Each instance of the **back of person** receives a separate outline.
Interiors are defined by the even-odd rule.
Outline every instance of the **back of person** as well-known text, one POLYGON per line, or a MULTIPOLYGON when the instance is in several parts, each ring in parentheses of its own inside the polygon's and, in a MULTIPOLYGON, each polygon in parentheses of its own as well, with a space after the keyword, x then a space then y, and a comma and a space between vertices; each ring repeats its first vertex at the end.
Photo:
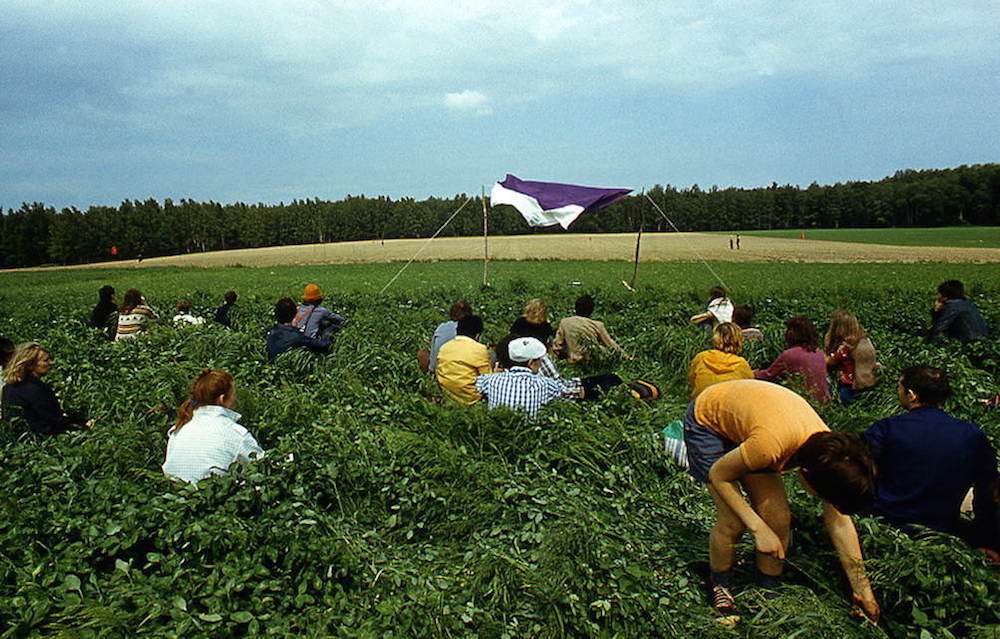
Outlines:
POLYGON ((165 474, 190 482, 196 482, 211 475, 224 473, 234 462, 247 460, 250 456, 262 456, 263 452, 247 429, 234 421, 240 415, 220 406, 205 406, 195 410, 193 418, 180 429, 169 433, 166 458, 162 468, 165 474))
POLYGON ((852 352, 852 357, 854 364, 854 377, 853 390, 862 390, 873 387, 877 381, 876 372, 875 374, 877 360, 875 348, 870 338, 867 335, 860 340, 852 352))
POLYGON ((482 319, 475 315, 469 315, 458 320, 457 333, 456 337, 442 345, 438 352, 435 372, 437 381, 447 396, 460 404, 471 405, 480 400, 481 396, 476 387, 476 377, 490 372, 491 366, 487 347, 478 341, 483 329, 482 319))
POLYGON ((751 379, 755 376, 747 361, 739 355, 731 353, 727 353, 717 349, 710 349, 699 353, 693 358, 689 370, 689 383, 691 387, 690 399, 697 397, 705 388, 721 382, 738 379, 751 379))

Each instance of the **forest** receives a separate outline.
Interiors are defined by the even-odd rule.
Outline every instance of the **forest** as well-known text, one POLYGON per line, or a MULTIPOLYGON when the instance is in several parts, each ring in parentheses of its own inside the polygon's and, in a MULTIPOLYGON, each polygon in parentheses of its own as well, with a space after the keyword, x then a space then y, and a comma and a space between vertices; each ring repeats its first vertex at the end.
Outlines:
MULTIPOLYGON (((460 194, 450 198, 398 199, 349 195, 340 201, 305 199, 276 204, 182 200, 126 200, 117 207, 94 205, 83 211, 71 206, 58 211, 42 203, 25 203, 18 209, 0 210, 0 268, 80 263, 230 249, 374 239, 430 237, 461 205, 466 207, 443 231, 442 236, 469 236, 483 233, 480 196, 460 194)), ((646 191, 680 231, 709 231, 802 228, 926 227, 968 225, 1000 225, 1000 163, 931 170, 902 170, 880 181, 854 181, 823 186, 814 182, 805 188, 786 184, 752 189, 740 188, 654 186, 646 191)), ((582 216, 571 229, 576 233, 602 233, 675 230, 642 193, 636 193, 598 214, 582 216)), ((531 229, 511 206, 500 206, 489 214, 489 233, 496 235, 561 232, 561 228, 531 229)))

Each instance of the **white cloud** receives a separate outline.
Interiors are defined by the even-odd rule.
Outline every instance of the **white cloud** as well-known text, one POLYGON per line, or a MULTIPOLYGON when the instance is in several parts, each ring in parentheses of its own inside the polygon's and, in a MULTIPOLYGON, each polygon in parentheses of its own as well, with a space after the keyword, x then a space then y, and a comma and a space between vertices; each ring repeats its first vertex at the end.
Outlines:
POLYGON ((490 115, 494 112, 489 104, 489 98, 480 91, 472 90, 465 90, 461 92, 445 94, 443 102, 445 107, 454 112, 483 116, 490 115))

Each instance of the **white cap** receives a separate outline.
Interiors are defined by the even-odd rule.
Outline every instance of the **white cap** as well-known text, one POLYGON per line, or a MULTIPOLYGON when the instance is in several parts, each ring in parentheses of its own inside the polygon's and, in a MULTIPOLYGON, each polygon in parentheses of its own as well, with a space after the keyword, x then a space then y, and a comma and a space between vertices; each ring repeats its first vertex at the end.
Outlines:
POLYGON ((543 343, 537 339, 532 337, 520 337, 510 341, 508 345, 508 354, 510 359, 515 362, 524 363, 530 360, 539 359, 545 354, 547 349, 543 343))

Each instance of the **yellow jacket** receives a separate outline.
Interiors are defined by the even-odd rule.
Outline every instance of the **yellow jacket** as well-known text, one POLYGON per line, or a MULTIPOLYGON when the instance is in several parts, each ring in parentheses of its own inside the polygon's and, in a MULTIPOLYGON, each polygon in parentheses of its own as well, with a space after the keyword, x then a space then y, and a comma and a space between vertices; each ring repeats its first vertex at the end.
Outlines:
POLYGON ((714 384, 725 381, 739 379, 754 379, 753 371, 746 360, 741 356, 724 352, 716 349, 699 352, 691 361, 688 377, 691 388, 690 399, 694 399, 706 388, 714 384))
POLYGON ((470 405, 480 400, 481 396, 476 390, 475 383, 477 376, 491 372, 490 362, 487 347, 469 337, 459 335, 442 345, 438 352, 436 370, 436 379, 448 397, 461 404, 470 405))

